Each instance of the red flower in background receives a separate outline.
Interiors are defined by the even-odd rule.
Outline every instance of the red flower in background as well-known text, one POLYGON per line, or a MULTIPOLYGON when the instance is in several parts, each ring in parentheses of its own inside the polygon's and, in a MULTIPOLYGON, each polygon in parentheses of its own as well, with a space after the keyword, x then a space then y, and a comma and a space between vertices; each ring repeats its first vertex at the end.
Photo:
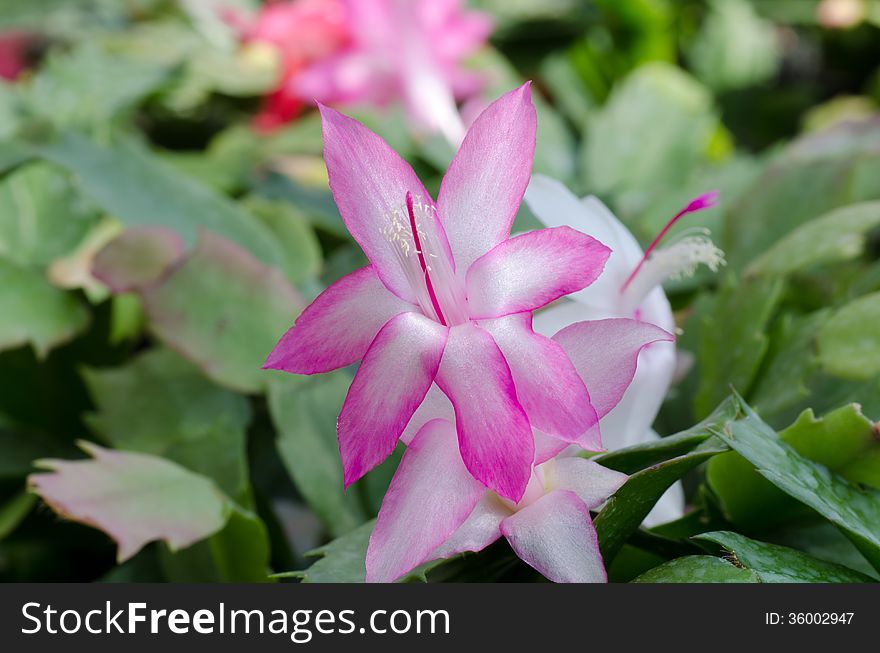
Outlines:
POLYGON ((34 35, 27 32, 15 31, 0 32, 0 77, 6 80, 13 81, 29 66, 28 54, 30 47, 34 40, 34 35))

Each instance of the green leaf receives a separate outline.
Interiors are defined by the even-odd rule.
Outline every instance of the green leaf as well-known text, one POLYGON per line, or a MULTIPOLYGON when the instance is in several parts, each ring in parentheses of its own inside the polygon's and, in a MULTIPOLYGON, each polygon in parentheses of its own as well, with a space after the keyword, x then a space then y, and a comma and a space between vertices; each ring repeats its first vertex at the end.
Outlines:
POLYGON ((0 257, 22 265, 45 266, 54 260, 72 251, 96 222, 96 215, 77 194, 65 174, 47 164, 38 162, 24 166, 0 180, 0 248, 0 257))
POLYGON ((320 273, 322 262, 321 247, 315 234, 305 217, 295 206, 284 202, 273 202, 254 196, 246 199, 244 203, 257 218, 274 234, 284 253, 283 269, 288 279, 294 284, 314 281, 320 273))
POLYGON ((745 419, 730 422, 722 429, 712 429, 714 433, 755 466, 759 473, 784 492, 810 507, 841 529, 875 568, 880 569, 880 534, 875 526, 880 522, 880 493, 869 489, 862 491, 844 479, 835 475, 825 467, 801 456, 790 445, 778 438, 772 429, 760 420, 748 405, 740 399, 741 410, 746 414, 745 419))
POLYGON ((867 381, 880 373, 880 292, 875 292, 852 301, 833 314, 818 332, 817 340, 820 363, 828 373, 850 379, 867 381))
POLYGON ((31 512, 38 498, 34 494, 26 492, 21 492, 0 506, 0 541, 8 536, 31 512))
POLYGON ((699 535, 694 538, 698 542, 718 544, 731 555, 733 564, 755 572, 762 583, 853 583, 874 582, 871 578, 844 566, 820 560, 795 549, 754 540, 730 531, 717 531, 699 535))
POLYGON ((39 357, 45 357, 51 348, 69 340, 85 329, 89 321, 89 314, 79 301, 72 295, 55 287, 48 282, 41 272, 21 267, 0 258, 0 351, 31 343, 39 357))
POLYGON ((122 293, 141 288, 156 282, 184 257, 185 251, 184 244, 177 233, 164 227, 150 226, 130 228, 114 238, 97 252, 92 262, 91 273, 109 287, 113 292, 122 293))
POLYGON ((863 202, 842 207, 806 222, 778 241, 750 264, 746 271, 747 274, 775 275, 785 275, 819 265, 844 261, 857 257, 864 251, 867 232, 880 225, 880 202, 863 202))
POLYGON ((187 259, 160 283, 143 288, 141 294, 151 330, 166 344, 197 364, 207 376, 224 386, 243 392, 261 392, 271 376, 261 368, 267 356, 279 339, 292 324, 304 302, 277 268, 266 267, 238 246, 209 232, 202 232, 198 243, 187 259))
POLYGON ((745 393, 750 388, 768 347, 768 339, 765 328, 782 294, 783 285, 781 279, 739 280, 733 275, 728 274, 715 298, 713 308, 703 318, 700 330, 700 383, 693 403, 697 416, 705 415, 728 394, 730 385, 745 393))
POLYGON ((82 441, 80 445, 93 459, 70 461, 51 459, 38 460, 36 465, 50 471, 31 475, 27 480, 31 489, 62 517, 100 528, 118 543, 118 560, 122 562, 130 558, 149 542, 164 539, 172 549, 184 548, 220 530, 227 521, 229 511, 228 500, 210 480, 156 456, 107 449, 82 441))
POLYGON ((717 557, 700 555, 677 558, 652 569, 635 579, 633 583, 756 583, 761 582, 757 574, 751 570, 738 567, 729 562, 717 557))
POLYGON ((286 469, 299 491, 333 536, 339 536, 354 529, 367 518, 354 490, 344 494, 342 473, 339 457, 336 432, 336 420, 352 379, 344 372, 339 371, 324 375, 304 378, 286 374, 273 376, 268 388, 269 409, 277 432, 277 448, 286 469))
POLYGON ((366 574, 365 558, 370 536, 375 522, 371 520, 354 530, 306 554, 310 557, 319 558, 311 566, 304 570, 277 574, 275 578, 297 578, 306 583, 364 583, 366 574))
POLYGON ((206 379, 195 366, 168 350, 158 349, 146 353, 117 368, 83 370, 83 375, 97 409, 85 419, 91 429, 117 448, 161 456, 213 479, 224 492, 239 501, 245 501, 248 494, 245 430, 250 419, 250 406, 245 398, 215 385, 206 379))
POLYGON ((704 159, 717 123, 711 96, 703 86, 680 69, 666 64, 655 63, 642 66, 617 85, 606 103, 590 122, 582 161, 585 183, 590 191, 598 193, 619 193, 625 191, 646 192, 654 189, 683 183, 697 163, 704 159), (664 125, 662 130, 657 130, 657 125, 664 125))
POLYGON ((650 446, 635 447, 596 457, 596 462, 618 470, 624 469, 633 470, 637 464, 647 462, 649 466, 631 475, 624 485, 610 498, 595 520, 600 549, 607 563, 611 562, 628 538, 635 532, 661 496, 674 482, 701 463, 719 453, 727 451, 727 447, 711 436, 714 430, 728 421, 735 403, 728 401, 721 404, 711 416, 693 428, 676 436, 671 436, 672 441, 668 447, 662 447, 663 440, 650 446))
POLYGON ((271 232, 234 202, 192 179, 186 177, 141 146, 130 141, 111 145, 99 145, 77 134, 67 133, 53 141, 35 146, 36 153, 75 174, 83 191, 89 195, 106 211, 128 226, 160 225, 177 231, 188 245, 194 244, 199 229, 208 229, 241 245, 265 264, 281 266, 284 257, 271 232))
POLYGON ((780 48, 775 26, 757 15, 750 2, 743 0, 710 0, 708 13, 691 49, 688 58, 692 68, 700 79, 717 91, 740 88, 760 83, 775 75, 780 63, 780 48))
POLYGON ((25 102, 33 113, 59 127, 102 128, 121 112, 132 107, 164 82, 167 72, 164 68, 116 54, 112 56, 85 40, 71 51, 54 51, 40 68, 31 85, 25 92, 25 102))
POLYGON ((191 583, 242 583, 269 582, 269 541, 266 527, 257 516, 234 505, 226 525, 214 535, 187 548, 174 552, 169 550, 167 546, 160 549, 159 560, 166 577, 172 582, 191 583))
MULTIPOLYGON (((862 463, 866 456, 876 456, 880 449, 873 423, 863 415, 857 405, 849 404, 817 419, 809 408, 801 414, 797 421, 779 434, 779 438, 802 456, 820 464, 854 482, 872 483, 880 489, 880 466, 876 466, 873 479, 862 463), (855 478, 850 470, 857 472, 855 478)), ((707 481, 722 503, 726 516, 735 524, 753 531, 763 529, 806 515, 806 507, 757 473, 755 467, 738 453, 730 452, 711 460, 707 469, 707 481)))

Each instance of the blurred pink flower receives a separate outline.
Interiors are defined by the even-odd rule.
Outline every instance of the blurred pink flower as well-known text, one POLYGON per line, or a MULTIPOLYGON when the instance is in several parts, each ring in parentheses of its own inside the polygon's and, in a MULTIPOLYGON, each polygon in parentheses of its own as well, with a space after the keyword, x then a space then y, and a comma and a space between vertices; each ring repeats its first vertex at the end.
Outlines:
POLYGON ((349 39, 345 8, 341 0, 296 0, 267 3, 251 21, 244 15, 229 11, 225 18, 240 30, 244 42, 270 45, 277 52, 280 64, 279 82, 274 91, 266 97, 264 104, 254 122, 258 129, 268 131, 288 123, 297 116, 307 103, 295 87, 297 78, 307 66, 340 50, 349 39))
POLYGON ((306 309, 268 357, 265 367, 303 374, 326 372, 362 360, 338 419, 338 435, 346 487, 389 456, 434 383, 452 403, 463 463, 475 479, 507 499, 518 501, 526 489, 534 459, 533 426, 564 444, 575 442, 594 450, 601 447, 595 426, 599 418, 583 382, 559 343, 531 331, 531 311, 591 284, 601 273, 610 250, 594 239, 569 228, 547 229, 509 238, 510 229, 529 179, 535 145, 536 115, 527 83, 497 100, 473 122, 443 180, 436 204, 408 165, 382 139, 357 122, 322 105, 325 157, 331 189, 346 226, 372 263, 332 284, 306 309))
POLYGON ((0 78, 13 82, 28 66, 27 52, 34 38, 33 34, 21 31, 9 31, 0 33, 0 78))
POLYGON ((463 68, 462 61, 485 43, 493 27, 487 14, 463 10, 461 0, 343 0, 349 36, 346 46, 331 55, 317 59, 289 81, 300 98, 330 104, 364 103, 382 107, 393 101, 402 101, 416 130, 443 133, 452 143, 459 144, 465 131, 456 108, 456 100, 465 99, 482 89, 483 81, 481 75, 463 68))

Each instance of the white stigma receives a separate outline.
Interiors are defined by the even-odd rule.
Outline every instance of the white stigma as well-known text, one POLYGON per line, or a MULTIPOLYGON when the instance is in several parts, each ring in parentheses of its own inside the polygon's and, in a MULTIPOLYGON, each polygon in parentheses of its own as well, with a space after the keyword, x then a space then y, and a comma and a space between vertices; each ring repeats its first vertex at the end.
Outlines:
POLYGON ((665 247, 655 250, 623 293, 626 308, 635 310, 653 288, 668 280, 692 276, 700 264, 707 266, 712 272, 716 272, 726 264, 724 252, 713 243, 706 230, 701 230, 700 235, 687 235, 665 247))

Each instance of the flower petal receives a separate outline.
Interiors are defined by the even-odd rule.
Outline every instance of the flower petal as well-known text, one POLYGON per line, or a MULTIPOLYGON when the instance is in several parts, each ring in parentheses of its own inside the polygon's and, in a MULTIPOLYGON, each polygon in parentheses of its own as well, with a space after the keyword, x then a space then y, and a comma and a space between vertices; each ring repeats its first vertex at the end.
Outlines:
POLYGON ((554 341, 533 331, 531 313, 520 313, 493 320, 480 321, 480 326, 490 332, 501 350, 511 370, 518 399, 525 410, 532 427, 570 442, 576 441, 579 436, 598 423, 598 417, 592 405, 585 385, 560 345, 554 341))
POLYGON ((346 226, 372 263, 379 277, 389 290, 407 301, 416 301, 397 254, 384 229, 393 211, 405 211, 406 192, 427 202, 430 197, 411 167, 379 137, 359 122, 325 106, 320 105, 323 127, 324 157, 328 172, 330 188, 346 226))
POLYGON ((502 242, 475 262, 467 272, 466 281, 470 314, 475 319, 484 319, 537 309, 565 295, 580 290, 598 278, 611 251, 606 246, 591 237, 567 227, 559 227, 526 233, 502 242))
POLYGON ((474 261, 507 238, 530 177, 535 145, 537 121, 528 83, 500 97, 480 114, 469 129, 441 184, 437 204, 458 270, 463 275, 474 261))
POLYGON ((484 490, 483 496, 462 525, 440 546, 428 557, 425 561, 450 557, 459 553, 480 551, 501 537, 500 523, 511 514, 511 510, 493 493, 484 490))
POLYGON ((544 475, 545 487, 555 490, 565 490, 573 492, 578 496, 588 509, 594 509, 605 501, 620 488, 627 479, 628 475, 609 469, 590 460, 576 457, 560 457, 549 461, 542 466, 541 470, 544 475))
POLYGON ((597 536, 587 508, 577 495, 570 491, 554 490, 502 521, 501 530, 519 557, 551 581, 579 583, 608 581, 603 561, 599 550, 597 536))
POLYGON ((420 310, 415 306, 403 301, 384 287, 372 266, 366 266, 340 279, 320 294, 303 312, 270 353, 264 367, 300 374, 313 374, 326 372, 349 365, 361 359, 378 332, 387 321, 400 313, 420 310))
POLYGON ((470 475, 462 462, 458 449, 455 430, 452 424, 444 420, 433 420, 425 425, 415 437, 406 451, 388 489, 371 536, 366 556, 366 581, 371 582, 391 582, 420 564, 463 524, 487 490, 470 475))
POLYGON ((617 405, 635 375, 640 351, 649 344, 661 341, 674 342, 674 336, 655 325, 624 318, 609 319, 576 323, 565 328, 553 337, 564 349, 588 388, 593 404, 601 418, 617 405))
POLYGON ((444 419, 454 425, 455 419, 453 407, 449 399, 436 384, 432 384, 424 399, 410 420, 400 438, 404 443, 408 445, 425 424, 435 419, 444 419))
POLYGON ((436 375, 443 354, 448 332, 446 328, 417 313, 403 313, 390 320, 379 332, 366 354, 355 376, 344 403, 337 424, 338 438, 346 488, 382 461, 393 451, 402 432, 428 391, 436 375))
POLYGON ((461 452, 464 463, 473 476, 500 495, 513 501, 518 501, 525 490, 530 474, 534 451, 534 443, 530 423, 518 400, 509 367, 501 351, 489 333, 471 322, 451 327, 443 358, 437 377, 437 383, 453 404, 461 452))

